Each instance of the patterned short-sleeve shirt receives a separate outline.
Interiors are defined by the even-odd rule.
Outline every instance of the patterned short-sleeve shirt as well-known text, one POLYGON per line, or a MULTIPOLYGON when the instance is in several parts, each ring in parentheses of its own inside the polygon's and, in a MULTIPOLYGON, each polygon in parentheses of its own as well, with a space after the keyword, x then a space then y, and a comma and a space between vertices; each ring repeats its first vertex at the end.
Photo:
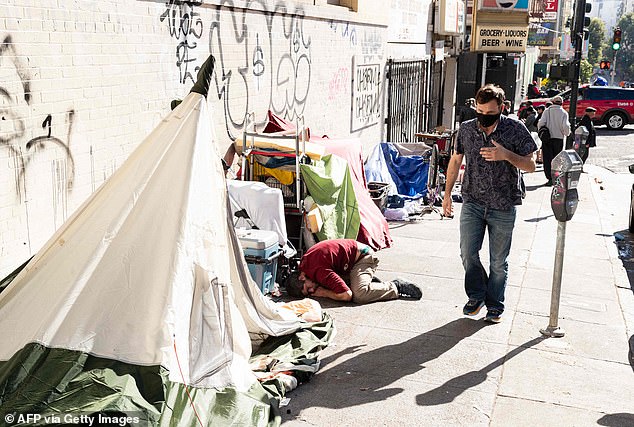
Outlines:
POLYGON ((523 123, 517 120, 502 115, 495 130, 487 137, 478 125, 477 119, 468 120, 460 125, 456 143, 456 153, 465 155, 466 167, 462 185, 462 194, 465 202, 474 202, 492 209, 509 210, 512 206, 521 204, 520 175, 518 169, 507 161, 486 161, 480 154, 480 148, 484 146, 493 146, 492 139, 507 149, 521 156, 526 156, 537 150, 535 142, 523 123))

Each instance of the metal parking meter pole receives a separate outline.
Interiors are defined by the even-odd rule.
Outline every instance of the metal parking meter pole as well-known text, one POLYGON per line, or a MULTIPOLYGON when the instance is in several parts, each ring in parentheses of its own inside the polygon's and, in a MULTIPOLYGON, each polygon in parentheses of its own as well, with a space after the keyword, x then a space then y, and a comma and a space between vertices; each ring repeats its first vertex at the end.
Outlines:
POLYGON ((578 202, 577 187, 582 168, 582 160, 574 149, 569 149, 561 152, 552 160, 553 189, 551 195, 551 207, 558 222, 555 259, 554 264, 549 323, 548 327, 540 330, 541 334, 551 337, 562 337, 566 334, 558 325, 559 310, 561 290, 566 228, 566 222, 570 220, 576 210, 578 202))
POLYGON ((566 334, 558 325, 559 308, 560 302, 561 289, 563 266, 564 253, 565 245, 566 223, 565 221, 558 221, 557 230, 557 237, 552 287, 549 323, 547 328, 540 330, 542 334, 552 337, 562 337, 566 334))

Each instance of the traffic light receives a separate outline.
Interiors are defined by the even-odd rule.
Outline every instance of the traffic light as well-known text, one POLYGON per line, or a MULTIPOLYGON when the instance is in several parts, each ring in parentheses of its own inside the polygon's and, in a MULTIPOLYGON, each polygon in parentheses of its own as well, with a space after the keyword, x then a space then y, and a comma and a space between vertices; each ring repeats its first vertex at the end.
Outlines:
POLYGON ((600 64, 600 69, 602 69, 609 70, 611 67, 611 62, 607 60, 601 60, 599 66, 600 64))
POLYGON ((617 26, 614 30, 612 48, 613 50, 617 51, 621 48, 622 32, 621 28, 617 26))
POLYGON ((571 40, 573 47, 577 41, 577 37, 581 37, 581 40, 587 40, 589 36, 589 26, 592 19, 587 15, 592 11, 592 5, 587 1, 579 0, 575 2, 575 11, 573 16, 571 40))

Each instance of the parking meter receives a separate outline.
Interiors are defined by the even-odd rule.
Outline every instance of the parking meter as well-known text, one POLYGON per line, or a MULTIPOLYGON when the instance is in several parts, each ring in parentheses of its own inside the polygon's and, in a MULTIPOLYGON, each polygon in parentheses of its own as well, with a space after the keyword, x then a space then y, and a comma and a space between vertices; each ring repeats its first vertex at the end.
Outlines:
POLYGON ((576 152, 581 156, 587 149, 585 145, 589 135, 588 129, 584 126, 580 126, 575 130, 573 147, 576 152))
POLYGON ((577 188, 583 164, 580 157, 575 150, 569 149, 561 152, 552 160, 551 169, 553 187, 551 195, 551 207, 556 219, 561 222, 569 221, 572 217, 577 208, 578 200, 577 188))

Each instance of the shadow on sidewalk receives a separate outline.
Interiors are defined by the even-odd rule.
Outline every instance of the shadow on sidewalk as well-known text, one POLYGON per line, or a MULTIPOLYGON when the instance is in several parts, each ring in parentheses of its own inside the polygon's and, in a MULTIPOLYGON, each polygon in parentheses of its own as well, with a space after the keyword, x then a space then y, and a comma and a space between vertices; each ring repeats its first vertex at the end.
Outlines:
POLYGON ((615 241, 619 257, 626 272, 632 291, 634 292, 634 234, 631 233, 626 229, 614 233, 615 241))
POLYGON ((350 346, 322 360, 322 368, 334 365, 329 369, 323 370, 312 379, 313 387, 305 387, 302 394, 291 397, 294 412, 299 409, 315 406, 336 409, 340 409, 382 400, 401 393, 403 388, 385 388, 402 378, 424 369, 424 364, 439 357, 464 339, 471 336, 488 324, 483 321, 464 318, 460 318, 398 344, 388 345, 368 351, 337 364, 336 360, 345 355, 358 352, 361 346, 350 346))
POLYGON ((602 426, 617 427, 630 427, 634 425, 634 414, 624 413, 616 413, 614 414, 607 414, 603 416, 597 420, 597 424, 602 426))
POLYGON ((431 406, 445 404, 451 402, 463 392, 486 381, 488 373, 502 365, 507 361, 524 351, 532 347, 547 338, 543 337, 537 337, 516 348, 502 357, 477 371, 472 371, 457 377, 453 378, 437 388, 423 394, 418 395, 416 399, 417 403, 422 406, 431 406))

